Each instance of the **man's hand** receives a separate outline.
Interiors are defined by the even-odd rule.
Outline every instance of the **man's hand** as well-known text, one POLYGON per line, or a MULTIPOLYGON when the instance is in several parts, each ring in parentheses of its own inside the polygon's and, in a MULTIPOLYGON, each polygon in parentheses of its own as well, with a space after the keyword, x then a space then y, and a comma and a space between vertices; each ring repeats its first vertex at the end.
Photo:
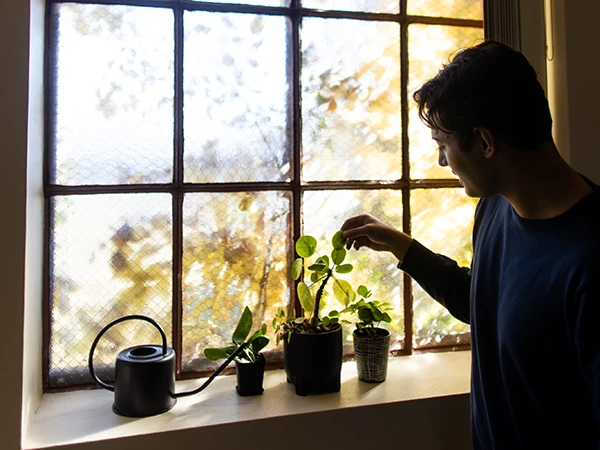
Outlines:
POLYGON ((353 247, 358 250, 362 247, 367 247, 377 251, 386 251, 390 252, 400 261, 402 261, 413 240, 410 236, 384 223, 372 216, 367 214, 363 214, 347 219, 342 226, 343 237, 347 239, 346 248, 349 249, 353 247))

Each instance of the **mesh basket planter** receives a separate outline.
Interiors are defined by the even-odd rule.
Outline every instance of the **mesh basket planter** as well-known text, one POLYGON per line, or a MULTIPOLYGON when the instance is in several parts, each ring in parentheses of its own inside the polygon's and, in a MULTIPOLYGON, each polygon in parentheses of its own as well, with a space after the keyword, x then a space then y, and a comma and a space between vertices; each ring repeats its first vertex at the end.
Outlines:
POLYGON ((391 335, 389 331, 381 328, 376 328, 376 333, 373 337, 366 332, 361 332, 354 330, 353 336, 355 356, 357 366, 358 378, 363 381, 368 382, 382 382, 386 380, 390 345, 390 339, 391 335))

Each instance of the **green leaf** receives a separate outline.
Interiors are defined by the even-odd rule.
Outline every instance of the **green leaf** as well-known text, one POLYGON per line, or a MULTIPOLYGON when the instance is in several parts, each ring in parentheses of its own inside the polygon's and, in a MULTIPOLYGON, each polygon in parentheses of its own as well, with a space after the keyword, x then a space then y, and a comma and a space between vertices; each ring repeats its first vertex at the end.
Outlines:
POLYGON ((326 255, 324 255, 317 258, 318 259, 314 262, 324 264, 328 269, 330 265, 330 261, 328 256, 326 255))
POLYGON ((343 265, 339 265, 336 269, 336 272, 341 273, 350 273, 353 269, 353 265, 351 264, 341 264, 343 265))
POLYGON ((253 341, 251 345, 254 355, 258 355, 259 352, 267 346, 269 342, 269 338, 265 336, 259 336, 258 338, 253 341))
POLYGON ((326 316, 322 318, 322 322, 325 327, 329 326, 330 322, 330 319, 326 316))
POLYGON ((298 258, 296 259, 295 259, 292 265, 292 278, 297 281, 300 277, 302 272, 303 266, 303 260, 302 258, 298 258))
POLYGON ((252 314, 248 307, 245 307, 241 317, 235 330, 233 334, 232 340, 234 344, 240 345, 244 342, 250 331, 252 327, 252 314))
POLYGON ((363 285, 360 285, 357 290, 358 295, 367 298, 370 296, 370 292, 368 288, 363 285))
POLYGON ((373 308, 371 311, 373 315, 373 320, 376 322, 381 322, 384 318, 384 314, 378 309, 373 308))
POLYGON ((248 343, 251 343, 258 338, 266 334, 266 324, 263 324, 259 329, 254 332, 248 340, 248 343))
POLYGON ((213 361, 221 359, 226 359, 228 356, 225 349, 209 348, 208 348, 204 350, 204 354, 206 358, 213 361))
POLYGON ((340 248, 342 249, 337 249, 332 251, 331 255, 333 263, 338 265, 342 263, 344 260, 346 256, 346 252, 345 248, 340 248))
POLYGON ((347 307, 349 303, 353 301, 355 297, 355 294, 351 286, 347 281, 343 280, 338 280, 334 280, 333 291, 336 298, 341 304, 347 307))
POLYGON ((229 346, 231 347, 219 348, 204 348, 204 356, 212 361, 216 361, 218 359, 227 359, 237 348, 237 346, 229 346))
POLYGON ((315 263, 308 267, 309 270, 317 272, 323 272, 328 268, 322 263, 315 263))
POLYGON ((315 238, 311 236, 307 235, 300 238, 296 243, 296 251, 299 256, 303 258, 307 258, 311 256, 315 253, 317 246, 317 242, 315 238))
POLYGON ((310 276, 310 280, 314 283, 315 283, 319 280, 320 276, 321 275, 317 272, 312 272, 310 276))
POLYGON ((358 312, 358 316, 361 321, 366 324, 369 324, 373 322, 374 318, 373 312, 370 308, 364 307, 366 308, 360 308, 358 312))
POLYGON ((252 348, 249 347, 245 347, 242 351, 236 358, 238 360, 245 360, 251 362, 255 362, 255 357, 252 351, 252 348))
POLYGON ((333 236, 332 240, 332 244, 334 249, 337 250, 344 248, 345 245, 347 240, 342 236, 342 231, 337 231, 333 236))
POLYGON ((314 304, 311 292, 307 285, 303 282, 299 282, 297 289, 298 297, 302 306, 305 311, 312 311, 314 304))
POLYGON ((384 316, 383 321, 387 323, 391 323, 392 321, 392 320, 388 313, 384 313, 384 316))

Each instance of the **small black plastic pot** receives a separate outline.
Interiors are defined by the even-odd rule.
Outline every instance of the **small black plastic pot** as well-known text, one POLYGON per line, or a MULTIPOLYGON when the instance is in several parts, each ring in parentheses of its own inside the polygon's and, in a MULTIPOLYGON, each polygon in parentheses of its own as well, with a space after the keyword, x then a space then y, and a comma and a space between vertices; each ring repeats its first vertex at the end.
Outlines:
POLYGON ((357 366, 358 378, 363 381, 376 383, 385 381, 387 375, 387 371, 390 347, 390 338, 391 336, 389 331, 381 328, 375 328, 376 333, 373 337, 364 331, 354 330, 353 335, 355 358, 357 366))
POLYGON ((308 334, 293 332, 289 335, 284 336, 284 366, 288 383, 294 384, 296 394, 303 396, 310 394, 322 393, 339 392, 341 384, 342 351, 342 330, 340 326, 338 329, 324 333, 308 334))
POLYGON ((237 383, 236 390, 240 396, 249 396, 260 395, 264 392, 263 383, 266 360, 263 354, 259 353, 257 356, 257 361, 253 363, 237 361, 235 362, 237 383))

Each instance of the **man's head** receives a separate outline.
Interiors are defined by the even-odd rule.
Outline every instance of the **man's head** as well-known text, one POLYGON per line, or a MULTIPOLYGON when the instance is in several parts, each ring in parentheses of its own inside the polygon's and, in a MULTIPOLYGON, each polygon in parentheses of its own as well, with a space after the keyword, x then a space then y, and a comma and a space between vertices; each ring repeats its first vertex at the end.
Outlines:
POLYGON ((469 151, 474 137, 474 128, 485 128, 497 139, 512 147, 527 149, 534 148, 551 138, 552 121, 548 104, 544 91, 533 68, 522 54, 501 43, 490 41, 461 51, 433 78, 426 83, 413 95, 418 105, 420 117, 430 128, 454 135, 462 151, 469 151))

